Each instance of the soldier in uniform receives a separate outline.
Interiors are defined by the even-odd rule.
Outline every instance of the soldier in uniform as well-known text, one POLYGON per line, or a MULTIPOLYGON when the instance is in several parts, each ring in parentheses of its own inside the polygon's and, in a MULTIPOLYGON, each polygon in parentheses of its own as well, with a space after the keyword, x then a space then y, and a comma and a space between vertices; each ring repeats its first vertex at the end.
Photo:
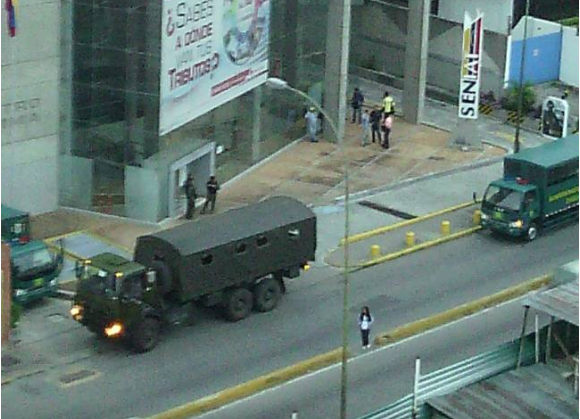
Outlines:
POLYGON ((211 207, 210 212, 214 213, 216 199, 217 195, 217 192, 220 188, 218 182, 212 174, 206 184, 207 193, 206 194, 206 200, 203 208, 201 212, 205 213, 209 203, 211 207))
POLYGON ((195 201, 197 197, 197 194, 193 180, 193 176, 189 173, 184 184, 184 188, 187 201, 187 206, 185 218, 188 219, 192 219, 195 208, 195 201))

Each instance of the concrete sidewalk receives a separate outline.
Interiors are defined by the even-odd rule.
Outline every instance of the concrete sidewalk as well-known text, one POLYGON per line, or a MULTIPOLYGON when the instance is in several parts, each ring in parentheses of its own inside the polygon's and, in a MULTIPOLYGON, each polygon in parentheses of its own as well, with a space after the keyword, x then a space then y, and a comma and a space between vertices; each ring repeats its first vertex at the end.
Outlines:
MULTIPOLYGON (((482 151, 463 151, 446 147, 449 136, 448 132, 423 125, 413 126, 397 118, 393 131, 390 150, 385 150, 377 144, 371 144, 365 147, 360 146, 360 129, 358 125, 348 123, 346 129, 346 149, 350 164, 350 190, 354 194, 396 184, 402 181, 453 169, 492 158, 499 158, 506 152, 502 148, 486 145, 482 151)), ((337 145, 328 141, 322 136, 319 143, 298 141, 222 187, 217 203, 217 213, 276 195, 292 196, 311 206, 333 205, 344 193, 343 172, 343 161, 341 151, 337 145)), ((150 224, 122 218, 67 209, 61 210, 33 217, 32 234, 39 238, 48 238, 80 231, 88 232, 131 251, 138 236, 174 226, 187 221, 180 219, 167 221, 157 224, 150 224)), ((196 218, 210 217, 196 213, 196 218)))

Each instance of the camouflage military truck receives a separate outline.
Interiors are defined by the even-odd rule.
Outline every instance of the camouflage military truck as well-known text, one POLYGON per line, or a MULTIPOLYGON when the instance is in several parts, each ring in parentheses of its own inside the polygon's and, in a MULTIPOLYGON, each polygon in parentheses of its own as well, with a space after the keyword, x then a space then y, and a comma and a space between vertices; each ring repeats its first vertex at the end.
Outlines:
POLYGON ((247 317, 253 309, 262 313, 274 309, 285 291, 284 278, 295 278, 315 258, 316 242, 316 216, 311 210, 298 201, 287 197, 274 197, 258 203, 149 235, 137 238, 133 262, 107 252, 77 264, 78 289, 71 310, 72 317, 97 334, 109 337, 124 337, 137 352, 149 351, 157 344, 161 327, 165 324, 178 323, 188 316, 192 303, 207 307, 218 306, 229 321, 237 321, 247 317))

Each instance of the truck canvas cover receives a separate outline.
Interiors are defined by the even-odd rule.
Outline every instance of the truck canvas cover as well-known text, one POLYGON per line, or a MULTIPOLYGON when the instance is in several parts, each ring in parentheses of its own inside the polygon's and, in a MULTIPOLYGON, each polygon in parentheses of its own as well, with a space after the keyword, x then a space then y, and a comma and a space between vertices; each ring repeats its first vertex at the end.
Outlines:
POLYGON ((191 296, 211 291, 211 288, 219 289, 230 284, 238 277, 258 277, 278 269, 285 269, 290 265, 313 260, 316 247, 316 216, 308 207, 293 198, 285 197, 273 197, 258 203, 185 224, 153 234, 139 237, 136 244, 135 261, 149 267, 155 259, 162 259, 171 269, 175 281, 176 277, 180 278, 178 287, 182 293, 191 296), (291 228, 297 228, 301 231, 299 239, 291 240, 287 230, 291 228), (268 241, 268 245, 260 248, 256 245, 256 238, 263 235, 268 241), (245 243, 247 250, 235 253, 235 244, 245 243))

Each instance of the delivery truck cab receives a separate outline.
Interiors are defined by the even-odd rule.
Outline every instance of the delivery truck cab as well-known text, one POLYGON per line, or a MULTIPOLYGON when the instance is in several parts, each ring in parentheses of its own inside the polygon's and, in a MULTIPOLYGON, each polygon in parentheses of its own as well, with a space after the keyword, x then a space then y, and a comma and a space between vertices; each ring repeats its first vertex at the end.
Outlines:
POLYGON ((490 183, 484 195, 481 207, 482 227, 512 236, 524 237, 529 240, 534 240, 541 229, 578 218, 578 172, 579 140, 577 134, 533 148, 506 157, 504 161, 504 177, 490 183))
POLYGON ((63 252, 53 251, 42 240, 31 240, 30 231, 30 221, 28 213, 3 205, 1 209, 2 227, 2 240, 10 245, 11 273, 11 280, 13 301, 25 305, 31 302, 56 293, 58 278, 63 266, 63 252))

